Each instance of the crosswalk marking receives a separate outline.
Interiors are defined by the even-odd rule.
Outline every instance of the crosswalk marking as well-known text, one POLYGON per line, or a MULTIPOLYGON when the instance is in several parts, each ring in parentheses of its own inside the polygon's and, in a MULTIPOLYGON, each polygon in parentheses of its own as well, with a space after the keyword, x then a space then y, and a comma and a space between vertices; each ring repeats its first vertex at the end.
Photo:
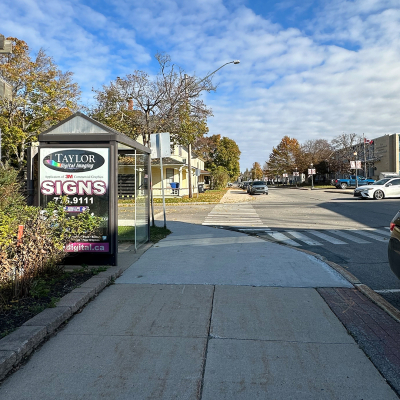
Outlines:
POLYGON ((252 205, 243 205, 243 206, 224 204, 219 204, 214 207, 207 216, 202 224, 202 225, 227 227, 240 229, 241 228, 247 228, 251 229, 251 227, 258 228, 266 228, 252 205))
POLYGON ((310 233, 333 244, 340 245, 347 244, 347 243, 326 234, 318 231, 312 230, 311 230, 307 232, 310 233))
POLYGON ((295 231, 287 231, 287 233, 307 244, 313 246, 320 246, 323 244, 319 242, 314 240, 299 232, 295 231))
POLYGON ((386 236, 390 235, 390 227, 389 229, 388 227, 389 231, 387 231, 383 229, 374 229, 373 232, 374 232, 385 235, 386 236))
POLYGON ((379 236, 368 231, 358 230, 351 230, 352 233, 354 233, 370 238, 378 241, 387 242, 389 238, 385 237, 379 236))
MULTIPOLYGON (((314 230, 304 231, 300 232, 291 230, 285 231, 274 231, 269 228, 243 228, 233 227, 245 233, 253 233, 257 234, 261 237, 270 238, 277 242, 279 242, 293 246, 300 247, 305 245, 316 246, 322 246, 322 243, 306 235, 310 234, 318 237, 324 241, 337 245, 342 245, 349 244, 348 242, 353 242, 360 244, 369 244, 375 240, 387 242, 387 238, 382 237, 377 234, 373 234, 374 230, 367 229, 363 230, 346 230, 342 231, 338 230, 327 230, 323 232, 314 230), (363 235, 369 238, 369 241, 359 237, 357 234, 363 235), (338 236, 349 241, 347 242, 335 238, 333 235, 338 236)), ((385 234, 387 237, 387 232, 381 230, 380 234, 385 234)))
POLYGON ((374 290, 376 293, 381 294, 395 293, 399 293, 400 291, 400 289, 384 289, 380 290, 374 290))
POLYGON ((332 230, 330 231, 336 235, 353 242, 361 244, 366 244, 370 243, 370 242, 358 237, 351 235, 348 234, 343 231, 336 230, 332 230))
POLYGON ((289 238, 282 233, 281 232, 277 232, 271 231, 272 232, 268 232, 268 235, 275 239, 275 240, 283 242, 289 245, 297 247, 301 246, 302 245, 289 238))
POLYGON ((260 231, 265 232, 272 230, 269 228, 241 228, 238 230, 243 231, 252 231, 256 232, 260 231))

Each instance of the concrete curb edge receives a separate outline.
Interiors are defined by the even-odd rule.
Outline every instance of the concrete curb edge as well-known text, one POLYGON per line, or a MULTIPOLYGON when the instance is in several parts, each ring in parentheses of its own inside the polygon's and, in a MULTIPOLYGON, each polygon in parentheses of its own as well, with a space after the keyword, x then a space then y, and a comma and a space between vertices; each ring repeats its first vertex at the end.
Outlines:
MULTIPOLYGON (((7 377, 12 370, 17 367, 23 359, 31 354, 35 349, 49 338, 63 324, 95 297, 115 279, 121 275, 131 264, 120 267, 116 266, 110 267, 106 270, 94 276, 66 295, 62 297, 54 308, 47 308, 26 322, 20 327, 0 340, 0 381, 7 377)), ((154 243, 149 242, 139 248, 136 254, 137 258, 133 263, 137 261, 154 243)))
POLYGON ((395 320, 400 323, 400 311, 393 306, 381 296, 373 290, 368 286, 360 282, 358 278, 357 278, 343 267, 337 264, 326 259, 325 257, 311 251, 297 248, 286 244, 277 243, 273 241, 269 241, 271 242, 292 248, 293 249, 298 251, 303 252, 316 258, 324 262, 339 273, 357 289, 367 297, 374 303, 388 314, 395 320))

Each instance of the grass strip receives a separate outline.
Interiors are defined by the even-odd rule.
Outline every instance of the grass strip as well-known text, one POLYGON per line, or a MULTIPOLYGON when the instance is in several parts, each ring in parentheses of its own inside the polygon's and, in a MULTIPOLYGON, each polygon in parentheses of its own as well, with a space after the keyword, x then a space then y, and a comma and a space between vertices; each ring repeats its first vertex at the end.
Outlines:
MULTIPOLYGON (((130 241, 134 242, 135 238, 135 226, 118 226, 118 241, 130 241)), ((170 230, 162 227, 152 226, 150 228, 150 242, 156 243, 170 234, 171 232, 170 230)))

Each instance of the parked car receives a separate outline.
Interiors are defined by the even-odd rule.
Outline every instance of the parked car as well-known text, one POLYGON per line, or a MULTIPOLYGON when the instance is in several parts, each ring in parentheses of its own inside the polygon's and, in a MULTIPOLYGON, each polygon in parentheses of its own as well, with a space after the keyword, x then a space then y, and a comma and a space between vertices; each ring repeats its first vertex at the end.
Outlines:
POLYGON ((249 182, 246 188, 247 193, 249 194, 251 190, 251 188, 254 182, 252 181, 250 182, 249 182))
POLYGON ((390 226, 391 235, 388 246, 388 253, 389 265, 394 274, 400 279, 400 210, 391 221, 390 226))
POLYGON ((400 177, 395 178, 385 178, 378 181, 370 185, 366 185, 359 187, 354 190, 354 197, 359 197, 363 198, 380 200, 384 198, 400 197, 400 177))
POLYGON ((357 176, 357 180, 355 176, 356 175, 351 175, 349 178, 345 179, 336 179, 335 182, 334 186, 338 187, 336 188, 346 189, 347 187, 362 186, 372 184, 376 181, 373 179, 365 178, 361 176, 357 176))
POLYGON ((249 181, 244 181, 246 182, 243 182, 242 188, 243 190, 247 190, 247 188, 250 183, 249 181))
POLYGON ((250 192, 248 192, 252 195, 257 194, 264 194, 268 195, 268 187, 265 181, 253 181, 250 187, 250 192))

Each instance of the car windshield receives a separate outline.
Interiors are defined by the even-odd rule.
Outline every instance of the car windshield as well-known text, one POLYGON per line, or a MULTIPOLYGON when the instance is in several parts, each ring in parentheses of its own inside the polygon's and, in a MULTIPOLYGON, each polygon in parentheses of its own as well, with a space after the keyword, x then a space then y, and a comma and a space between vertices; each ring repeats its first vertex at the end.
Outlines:
POLYGON ((392 179, 393 178, 384 178, 386 179, 382 179, 372 184, 375 185, 383 185, 387 183, 388 181, 392 179))
POLYGON ((266 183, 262 181, 257 181, 253 182, 253 185, 266 185, 266 183))

